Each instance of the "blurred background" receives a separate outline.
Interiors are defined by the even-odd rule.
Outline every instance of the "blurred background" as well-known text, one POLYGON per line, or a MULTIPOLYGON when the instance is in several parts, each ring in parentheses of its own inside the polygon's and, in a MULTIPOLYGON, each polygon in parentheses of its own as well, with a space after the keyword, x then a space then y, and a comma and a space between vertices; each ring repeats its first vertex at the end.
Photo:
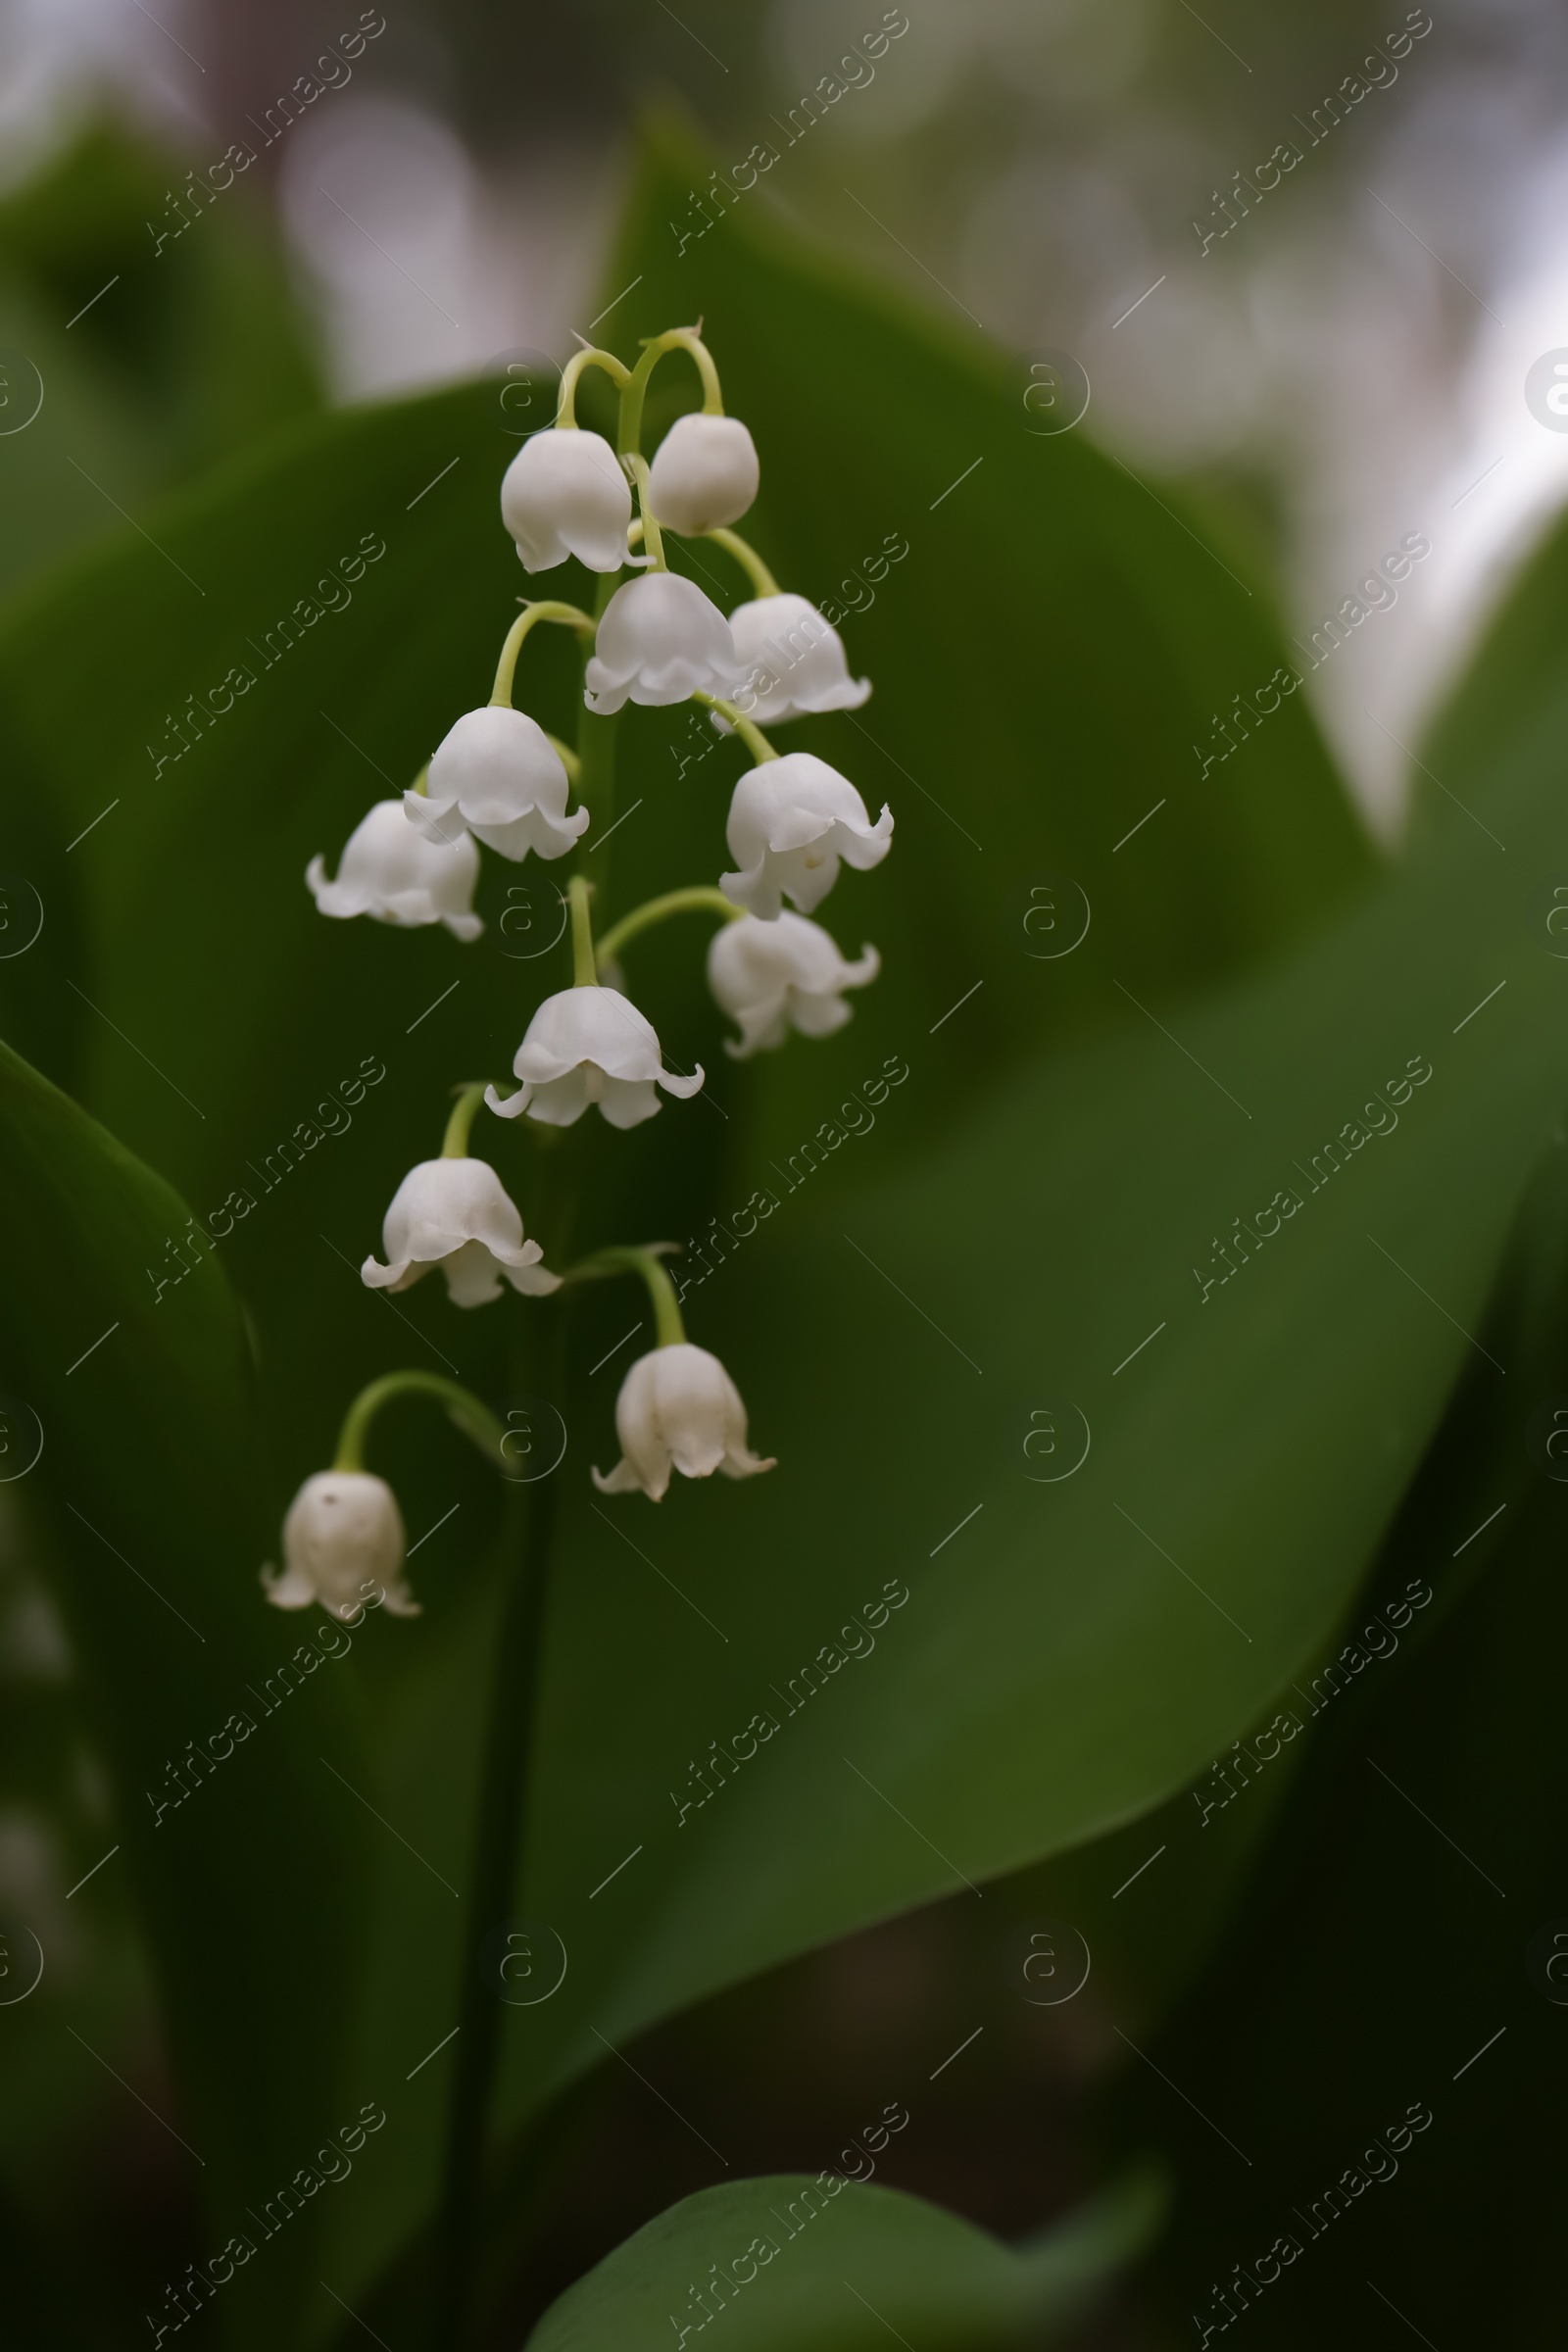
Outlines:
MULTIPOLYGON (((38 437, 0 449, 9 522, 0 584, 66 542, 116 528, 143 496, 313 399, 357 400, 456 378, 518 351, 563 356, 605 300, 600 278, 638 109, 660 96, 683 106, 712 139, 724 185, 698 192, 670 235, 696 234, 759 143, 779 155, 760 193, 866 268, 1015 349, 1071 352, 1093 387, 1087 429, 1139 470, 1187 479, 1227 512, 1237 547, 1274 582, 1325 721, 1372 821, 1394 832, 1410 730, 1460 660, 1494 590, 1568 485, 1568 423, 1526 379, 1568 336, 1568 263, 1556 225, 1568 187, 1568 20, 1545 0, 1440 0, 1436 12, 1349 0, 1265 12, 1185 0, 915 0, 893 10, 842 1, 542 0, 524 10, 476 0, 372 9, 196 0, 16 0, 0 14, 0 340, 41 367, 75 459, 41 471, 38 437), (1430 543, 1392 603, 1356 599, 1357 582, 1407 535, 1430 543), (1343 642, 1314 655, 1311 632, 1341 612, 1343 642)), ((9 414, 25 410, 24 362, 9 414)))
MULTIPOLYGON (((640 109, 674 103, 701 126, 721 166, 669 234, 700 237, 760 146, 777 156, 756 195, 867 270, 1019 354, 1071 354, 1092 387, 1083 428, 1157 490, 1177 481, 1207 514, 1206 541, 1278 600, 1322 720, 1371 824, 1396 836, 1407 753, 1505 581, 1568 494, 1568 418, 1549 405, 1552 356, 1568 357, 1568 17, 1543 0, 1326 1, 1267 12, 1203 0, 534 0, 534 5, 291 0, 16 0, 0 17, 0 595, 152 511, 158 497, 324 404, 381 398, 571 349, 573 332, 615 334, 603 276, 640 109), (1356 590, 1400 544, 1425 543, 1397 589, 1356 590)), ((662 2080, 733 2065, 738 2087, 727 2138, 745 2169, 821 2162, 823 2123, 898 2094, 935 2017, 968 2018, 976 1965, 956 1915, 941 1907, 835 1947, 661 2031, 647 2063, 662 2080), (832 2096, 799 2088, 807 2045, 832 2096)), ((70 1657, 23 1544, 0 1523, 0 1894, 72 1967, 71 1885, 102 1849, 107 1797, 75 1720, 70 1657)), ((1087 2089, 1114 2056, 1106 2016, 1087 2000, 1051 2043, 995 2037, 979 2093, 956 2076, 904 2181, 1003 2230, 1022 2229, 1082 2186, 1070 2149, 1087 2089)), ((514 2323, 698 2177, 690 2150, 634 2092, 602 2081, 584 2095, 550 2252, 514 2323)), ((160 2141, 133 2118, 94 2129, 99 2251, 131 2274, 160 2275, 190 2225, 160 2141)), ((130 1922, 114 1969, 84 1953, 81 1978, 106 1984, 105 2039, 151 2021, 130 1922)), ((67 2128, 52 2059, 12 2117, 67 2128)), ((1020 1879, 1008 1898, 1024 1919, 1062 1901, 1020 1879)), ((1226 1864, 1240 1876, 1261 1818, 1226 1864)), ((102 2088, 80 2061, 82 2109, 102 2088)))

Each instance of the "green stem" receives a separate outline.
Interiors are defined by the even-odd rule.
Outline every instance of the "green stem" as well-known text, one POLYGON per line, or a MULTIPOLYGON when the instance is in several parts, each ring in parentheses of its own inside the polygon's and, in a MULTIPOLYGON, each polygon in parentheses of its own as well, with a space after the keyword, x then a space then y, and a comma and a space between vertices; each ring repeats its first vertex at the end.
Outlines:
POLYGON ((543 600, 527 604, 509 630, 500 655, 490 701, 491 707, 511 708, 515 665, 523 642, 534 625, 545 620, 571 626, 591 637, 595 628, 595 620, 574 606, 554 600, 543 600))
POLYGON ((418 772, 411 789, 417 795, 427 798, 429 762, 426 762, 418 772))
MULTIPOLYGON (((485 2146, 506 2014, 494 1984, 479 1972, 479 1948, 493 1929, 513 1925, 523 1908, 529 1785, 542 1675, 546 1602, 558 1478, 552 1474, 509 1493, 503 1537, 510 1565, 496 1634, 473 1856, 461 1942, 460 2028, 456 2044, 436 2253, 430 2343, 436 2352, 468 2345, 473 2295, 475 2221, 482 2203, 485 2146)), ((560 1395, 564 1380, 566 1314, 558 1312, 548 1359, 550 1392, 560 1395)))
POLYGON ((628 1272, 637 1274, 647 1285, 656 1319, 656 1344, 661 1347, 683 1344, 686 1337, 674 1286, 661 1258, 675 1245, 664 1244, 646 1246, 617 1246, 600 1250, 568 1270, 562 1280, 568 1284, 628 1272))
POLYGON ((574 787, 579 783, 581 771, 581 762, 578 753, 554 735, 546 731, 548 740, 564 766, 569 781, 574 787))
POLYGON ((754 548, 732 528, 714 527, 704 535, 725 549, 746 570, 760 598, 773 597, 782 593, 774 576, 754 548))
POLYGON ((712 696, 698 689, 689 699, 707 708, 716 710, 726 719, 760 764, 780 757, 759 728, 739 710, 732 702, 712 696))
POLYGON ((746 910, 733 905, 718 889, 710 886, 691 886, 657 897, 627 913, 595 944, 596 961, 608 964, 634 936, 674 914, 689 910, 709 910, 720 913, 726 920, 739 918, 746 910))
POLYGON ((683 349, 696 361, 704 385, 703 414, 720 415, 724 413, 717 372, 710 353, 695 330, 675 328, 648 341, 637 364, 621 390, 617 449, 623 455, 637 451, 640 446, 643 406, 648 382, 660 359, 672 350, 683 349))
POLYGON ((651 568, 662 571, 667 569, 660 525, 651 509, 649 498, 649 466, 645 458, 638 452, 626 454, 623 461, 636 485, 643 540, 651 560, 651 568))
POLYGON ((599 985, 589 907, 592 887, 582 875, 573 875, 567 883, 567 895, 570 913, 573 958, 573 985, 577 987, 599 985))
POLYGON ((555 429, 577 429, 574 412, 575 389, 581 374, 590 368, 601 368, 622 391, 630 380, 631 372, 612 353, 594 347, 580 350, 571 357, 563 372, 559 395, 555 429))
POLYGON ((420 1371, 402 1371, 385 1375, 368 1385, 353 1401, 341 1427, 333 1468, 344 1473, 364 1470, 364 1448, 371 1423, 384 1405, 401 1395, 416 1394, 437 1397, 445 1406, 449 1420, 504 1474, 510 1467, 503 1449, 504 1431, 485 1405, 467 1390, 450 1379, 420 1371))
POLYGON ((486 1093, 486 1081, 468 1083, 458 1091, 458 1098, 446 1127, 441 1155, 445 1159, 468 1157, 468 1146, 472 1122, 486 1093))
MULTIPOLYGON (((577 738, 578 772, 575 778, 580 803, 589 808, 592 820, 587 836, 590 841, 599 842, 613 823, 614 796, 614 749, 620 713, 607 715, 592 712, 580 691, 577 738)), ((601 618, 621 580, 620 572, 601 575, 595 606, 595 621, 601 618)), ((607 878, 608 856, 594 867, 602 894, 607 878)), ((583 639, 584 670, 590 649, 588 640, 583 639)))

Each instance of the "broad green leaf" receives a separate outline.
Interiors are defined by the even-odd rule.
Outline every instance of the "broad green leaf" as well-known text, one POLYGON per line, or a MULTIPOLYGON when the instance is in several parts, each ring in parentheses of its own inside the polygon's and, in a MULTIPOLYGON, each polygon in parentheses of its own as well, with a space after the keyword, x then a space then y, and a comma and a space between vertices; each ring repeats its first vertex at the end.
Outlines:
POLYGON ((1176 2159, 1180 2208, 1150 2291, 1177 2328, 1219 2318, 1212 2290, 1286 2230, 1300 2247, 1266 2297, 1269 2342, 1297 2352, 1358 2312, 1369 2344, 1391 2299, 1409 2327, 1521 2342, 1548 2340, 1565 2167, 1553 2099, 1539 2095, 1560 2071, 1563 1984, 1562 1814, 1568 1795, 1558 1730, 1565 1495, 1544 1444, 1568 1387, 1568 1158, 1554 1141, 1533 1187, 1481 1338, 1509 1373, 1463 1384, 1336 1657, 1337 1673, 1313 1681, 1320 1720, 1266 1868, 1215 1966, 1151 2052, 1168 2079, 1191 2086, 1217 2045, 1226 2050, 1225 2085, 1210 2113, 1251 2163, 1246 2171, 1146 2074, 1128 2085, 1123 2122, 1140 2147, 1153 2137, 1176 2159), (1437 1594, 1410 1623, 1396 1605, 1411 1583, 1437 1594), (1398 2132, 1412 2105, 1432 2119, 1406 2141, 1398 2132), (1310 2016, 1311 2034, 1281 2034, 1280 2019, 1310 2016), (1462 2250, 1488 2248, 1484 2277, 1462 2250))
MULTIPOLYGON (((1553 2252, 1565 2169, 1551 2101, 1536 2095, 1561 2061, 1561 1953, 1563 1769, 1558 1734, 1565 1494, 1554 1441, 1568 1397, 1568 1171, 1560 1117, 1551 1123, 1489 1300, 1466 1322, 1478 1341, 1353 1614, 1337 1628, 1309 1682, 1312 1740, 1253 1893, 1217 1964, 1152 2051, 1173 2080, 1192 2084, 1216 2045, 1228 2056, 1220 2123, 1253 2160, 1247 2174, 1148 2078, 1131 2083, 1125 2118, 1136 2145, 1156 2137, 1175 2157, 1181 2199, 1152 2288, 1178 2329, 1213 2316, 1212 2289, 1283 2229, 1296 2229, 1304 2257, 1265 2298, 1270 2341, 1297 2352, 1364 2308, 1367 2342, 1385 2340, 1384 2295, 1417 2331, 1545 2341, 1556 2291, 1553 2252), (1372 2143, 1415 2100, 1430 2106, 1434 2123, 1391 2163, 1372 2143), (1323 2193, 1349 2166, 1386 2177, 1326 2225, 1323 2193), (1395 1605, 1412 1583, 1435 1595, 1408 1622, 1395 1605), (1311 2018, 1310 2034, 1281 2035, 1280 2018, 1311 2018), (1456 2250, 1486 2245, 1484 2271, 1456 2250)), ((1547 778, 1568 731, 1558 650, 1568 567, 1568 532, 1551 534, 1507 598, 1468 676, 1421 749, 1421 826, 1445 828, 1440 782, 1487 818, 1524 868, 1510 889, 1514 920, 1544 967, 1556 964, 1552 891, 1564 875, 1550 826, 1531 845, 1499 822, 1487 784, 1513 739, 1528 739, 1547 778)), ((1549 994, 1542 1027, 1557 1029, 1549 994)))
MULTIPOLYGON (((305 2218, 280 2247, 254 2218, 380 2085, 346 2082, 342 2054, 361 1933, 368 1823, 342 1782, 368 1788, 344 1668, 304 1626, 264 1606, 256 1578, 274 1534, 264 1506, 245 1334, 225 1278, 205 1250, 182 1276, 172 1271, 190 1223, 178 1196, 7 1049, 0 1048, 0 1152, 11 1239, 0 1265, 7 1450, 39 1432, 43 1449, 24 1479, 60 1565, 67 1617, 115 1801, 114 1848, 101 1862, 134 1884, 156 1962, 178 2084, 176 2112, 159 2116, 201 2201, 214 2254, 237 2231, 256 2244, 256 2268, 234 2271, 222 2313, 231 2341, 270 2341, 314 2257, 318 2223, 305 2218), (150 1260, 177 1287, 165 1298, 146 1280, 150 1260)), ((12 2035, 53 2037, 57 2077, 73 2098, 118 2056, 72 2040, 44 1985, 28 2004, 5 2012, 12 2035)))
POLYGON ((690 2196, 642 2229, 558 2300, 529 2338, 530 2352, 613 2352, 635 2340, 685 2340, 722 2316, 727 2339, 746 2352, 865 2352, 892 2331, 920 2352, 980 2352, 981 2346, 1064 2343, 1114 2273, 1148 2243, 1162 2202, 1150 2181, 1130 2181, 1029 2245, 1014 2248, 919 2198, 829 2173, 817 2177, 785 2175, 726 2183, 690 2196))

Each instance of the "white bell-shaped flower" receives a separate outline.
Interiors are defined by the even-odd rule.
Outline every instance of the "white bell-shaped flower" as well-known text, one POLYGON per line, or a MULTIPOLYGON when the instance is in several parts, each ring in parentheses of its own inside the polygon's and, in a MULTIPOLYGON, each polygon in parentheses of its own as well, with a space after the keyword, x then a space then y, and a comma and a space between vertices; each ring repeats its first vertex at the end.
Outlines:
POLYGON ((455 821, 448 840, 428 839, 407 822, 402 802, 389 800, 376 803, 351 835, 340 858, 336 880, 326 880, 322 856, 313 858, 305 875, 320 913, 343 918, 365 914, 395 925, 414 927, 441 922, 460 940, 472 941, 484 927, 470 906, 481 863, 477 846, 455 821))
POLYGON ((519 1091, 503 1100, 490 1086, 484 1099, 490 1107, 505 1118, 526 1113, 546 1125, 570 1126, 595 1102, 610 1125, 624 1129, 641 1123, 661 1109, 658 1087, 683 1100, 695 1094, 705 1082, 701 1064, 690 1077, 669 1072, 662 1068, 659 1037, 644 1015, 619 991, 604 986, 579 986, 545 999, 534 1013, 513 1063, 515 1076, 523 1082, 519 1091))
POLYGON ((658 521, 680 535, 698 535, 739 520, 750 508, 758 492, 760 477, 759 458, 749 429, 735 417, 688 413, 672 425, 653 458, 649 477, 649 500, 658 521))
POLYGON ((769 922, 749 914, 725 923, 712 939, 708 954, 708 979, 716 1002, 741 1027, 740 1043, 727 1043, 727 1051, 738 1059, 783 1044, 791 1027, 807 1037, 826 1037, 853 1018, 841 992, 867 984, 877 976, 881 963, 875 948, 864 947, 858 962, 845 959, 827 931, 803 916, 785 911, 769 922))
POLYGON ((887 853, 895 821, 885 805, 874 827, 857 788, 813 754, 791 753, 760 764, 738 779, 725 831, 729 849, 741 871, 721 876, 719 886, 731 902, 769 922, 780 914, 782 892, 805 913, 810 913, 834 885, 842 858, 859 871, 875 866, 887 853))
POLYGON ((547 428, 531 434, 509 465, 500 487, 502 517, 527 571, 536 572, 557 566, 571 554, 596 572, 613 572, 626 561, 626 533, 633 514, 629 482, 613 449, 601 435, 575 426, 547 428))
POLYGON ((410 1616, 421 1613, 405 1581, 405 1530, 396 1497, 383 1479, 364 1472, 332 1470, 308 1477, 290 1506, 283 1525, 284 1569, 263 1568, 262 1579, 269 1601, 283 1609, 299 1609, 318 1603, 338 1619, 353 1619, 375 1600, 393 1615, 410 1616))
POLYGON ((456 721, 430 760, 426 794, 409 791, 403 803, 407 816, 426 838, 449 843, 465 827, 480 842, 508 858, 522 859, 530 850, 549 860, 567 853, 591 821, 587 808, 565 814, 568 781, 564 765, 543 729, 527 713, 503 706, 490 706, 466 712, 456 721))
POLYGON ((451 1302, 466 1308, 487 1303, 500 1297, 503 1277, 523 1295, 547 1295, 560 1287, 560 1278, 541 1265, 542 1246, 523 1237, 522 1219, 492 1166, 476 1157, 442 1157, 417 1164, 402 1181, 386 1213, 382 1239, 389 1262, 383 1265, 371 1253, 361 1270, 366 1286, 401 1293, 438 1265, 445 1272, 451 1302))
POLYGON ((615 591, 599 622, 594 652, 585 669, 585 700, 592 710, 607 714, 619 710, 627 700, 651 707, 684 702, 697 690, 727 697, 744 682, 729 626, 719 610, 693 582, 667 571, 652 571, 628 581, 615 591))
MULTIPOLYGON (((846 650, 836 630, 804 596, 782 592, 740 604, 729 616, 738 661, 749 675, 749 686, 735 699, 746 715, 759 725, 777 723, 801 714, 860 708, 872 692, 870 679, 850 677, 846 650)), ((714 713, 717 725, 728 725, 714 713)))
POLYGON ((709 1477, 717 1469, 734 1480, 768 1470, 777 1465, 752 1452, 747 1446, 747 1417, 743 1400, 721 1362, 706 1349, 684 1342, 659 1347, 633 1363, 625 1377, 616 1401, 615 1422, 623 1458, 608 1476, 591 1472, 600 1491, 609 1494, 641 1491, 657 1501, 666 1493, 673 1467, 689 1478, 709 1477))

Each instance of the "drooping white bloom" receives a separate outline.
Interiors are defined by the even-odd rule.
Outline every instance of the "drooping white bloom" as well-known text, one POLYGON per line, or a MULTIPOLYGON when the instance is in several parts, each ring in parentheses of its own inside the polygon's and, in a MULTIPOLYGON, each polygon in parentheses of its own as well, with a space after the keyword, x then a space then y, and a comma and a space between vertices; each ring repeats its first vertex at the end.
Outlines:
POLYGON ((554 568, 572 554, 593 571, 612 572, 626 561, 626 533, 633 514, 629 482, 614 452, 602 435, 577 427, 551 427, 530 435, 508 466, 501 487, 502 518, 528 572, 554 568))
POLYGON ((742 1033, 740 1044, 727 1043, 727 1051, 738 1059, 783 1044, 790 1026, 808 1037, 827 1037, 853 1017, 841 992, 872 982, 881 967, 876 949, 866 946, 858 961, 846 960, 825 929, 800 915, 784 911, 768 922, 749 914, 725 923, 710 942, 708 958, 709 983, 718 1004, 737 1021, 742 1033))
POLYGON ((717 1469, 734 1480, 771 1469, 776 1461, 759 1457, 748 1448, 746 1407, 721 1362, 707 1350, 683 1342, 658 1348, 632 1364, 616 1398, 615 1421, 623 1457, 608 1477, 591 1472, 601 1493, 643 1492, 658 1501, 667 1491, 672 1467, 689 1478, 709 1477, 717 1469))
POLYGON ((405 1531, 396 1497, 383 1479, 364 1472, 334 1470, 310 1476, 296 1494, 283 1524, 284 1568, 280 1574, 270 1566, 261 1571, 267 1597, 276 1607, 296 1610, 318 1603, 338 1619, 354 1619, 380 1594, 380 1604, 393 1615, 412 1616, 421 1612, 405 1580, 405 1531))
MULTIPOLYGON (((871 681, 850 677, 846 651, 836 628, 803 596, 784 592, 740 604, 729 616, 738 660, 749 674, 749 687, 735 699, 746 715, 761 726, 803 714, 859 708, 871 694, 871 681)), ((715 724, 727 725, 715 713, 715 724)))
POLYGON ((351 835, 340 858, 336 880, 326 880, 322 856, 313 858, 305 875, 320 913, 344 918, 365 914, 395 925, 413 927, 441 922, 460 940, 472 941, 483 931, 482 919, 471 911, 471 896, 480 871, 478 846, 455 823, 448 842, 426 837, 407 823, 401 801, 377 802, 351 835))
POLYGON ((500 1297, 503 1275, 522 1295, 547 1295, 560 1287, 560 1278, 542 1266, 540 1243, 524 1240, 521 1216, 489 1163, 472 1157, 444 1157, 417 1164, 402 1181, 386 1213, 382 1240, 389 1263, 381 1265, 371 1253, 361 1270, 366 1286, 401 1293, 438 1264, 445 1273, 451 1301, 466 1308, 490 1302, 500 1297))
POLYGON ((739 520, 756 498, 760 479, 759 457, 747 426, 730 416, 691 414, 681 416, 668 431, 652 461, 649 478, 650 501, 656 519, 680 535, 697 535, 739 520))
POLYGON ((466 712, 456 721, 429 761, 426 793, 408 792, 403 803, 407 816, 426 838, 449 843, 465 827, 479 841, 509 858, 521 859, 532 850, 548 860, 568 853, 591 819, 586 808, 565 814, 568 780, 563 760, 542 728, 526 713, 507 707, 490 706, 466 712))
POLYGON ((659 1087, 683 1100, 695 1094, 705 1081, 701 1064, 690 1077, 671 1073, 662 1068, 659 1036, 641 1012, 618 991, 603 986, 580 986, 549 997, 536 1009, 513 1063, 515 1076, 523 1082, 519 1091, 503 1100, 492 1086, 486 1090, 485 1102, 505 1118, 525 1113, 547 1125, 565 1126, 573 1123, 595 1102, 606 1120, 615 1128, 632 1128, 660 1110, 659 1087))
POLYGON ((727 697, 744 681, 727 620, 696 584, 674 573, 654 571, 628 581, 615 591, 599 622, 595 650, 585 668, 585 700, 592 710, 607 714, 619 710, 627 700, 652 707, 684 702, 697 690, 727 697))
POLYGON ((792 753, 761 763, 742 776, 735 787, 725 835, 740 871, 720 876, 720 887, 731 902, 769 922, 781 913, 781 891, 805 913, 812 911, 834 885, 842 858, 858 870, 873 868, 887 854, 895 821, 885 805, 874 827, 857 788, 827 763, 808 753, 792 753))

